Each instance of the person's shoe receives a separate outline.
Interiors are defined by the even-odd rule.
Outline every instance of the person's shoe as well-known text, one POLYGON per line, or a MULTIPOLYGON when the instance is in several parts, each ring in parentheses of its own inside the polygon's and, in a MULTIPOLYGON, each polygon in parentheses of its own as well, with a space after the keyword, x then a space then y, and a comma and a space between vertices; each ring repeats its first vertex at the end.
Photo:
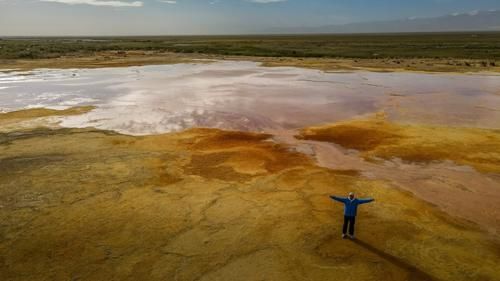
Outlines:
POLYGON ((355 236, 353 235, 349 235, 350 240, 351 239, 355 239, 355 236))
POLYGON ((346 239, 347 237, 347 235, 346 234, 342 234, 342 239, 346 239))

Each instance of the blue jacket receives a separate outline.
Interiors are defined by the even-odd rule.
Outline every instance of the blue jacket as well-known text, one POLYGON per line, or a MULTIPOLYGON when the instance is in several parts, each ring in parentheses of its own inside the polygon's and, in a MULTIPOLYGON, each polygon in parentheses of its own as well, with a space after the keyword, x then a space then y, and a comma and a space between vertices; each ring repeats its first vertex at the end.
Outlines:
POLYGON ((372 202, 375 200, 371 198, 367 199, 359 199, 355 198, 351 201, 349 198, 333 196, 330 196, 331 199, 335 200, 344 204, 344 215, 347 216, 351 216, 353 217, 357 215, 357 209, 358 205, 372 202))

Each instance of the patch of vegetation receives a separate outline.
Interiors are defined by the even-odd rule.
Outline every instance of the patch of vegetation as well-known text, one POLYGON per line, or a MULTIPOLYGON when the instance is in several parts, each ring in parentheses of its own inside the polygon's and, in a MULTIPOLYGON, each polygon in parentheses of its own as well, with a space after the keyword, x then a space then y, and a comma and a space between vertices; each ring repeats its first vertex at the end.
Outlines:
POLYGON ((85 56, 104 51, 131 51, 135 50, 184 53, 194 53, 239 56, 282 57, 348 58, 430 58, 481 59, 486 60, 486 64, 494 64, 496 59, 500 59, 500 33, 443 33, 421 34, 388 34, 354 35, 321 35, 253 36, 187 36, 169 37, 165 36, 151 37, 46 38, 5 38, 0 41, 0 59, 30 59, 53 58, 70 55, 85 56))

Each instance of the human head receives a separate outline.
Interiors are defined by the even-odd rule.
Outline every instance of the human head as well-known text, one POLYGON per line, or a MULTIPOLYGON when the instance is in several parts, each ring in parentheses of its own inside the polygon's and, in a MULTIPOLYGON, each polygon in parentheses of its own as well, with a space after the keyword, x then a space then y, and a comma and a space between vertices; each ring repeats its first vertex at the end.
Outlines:
POLYGON ((351 200, 355 198, 355 196, 354 192, 350 192, 348 197, 350 198, 348 199, 352 199, 351 200))

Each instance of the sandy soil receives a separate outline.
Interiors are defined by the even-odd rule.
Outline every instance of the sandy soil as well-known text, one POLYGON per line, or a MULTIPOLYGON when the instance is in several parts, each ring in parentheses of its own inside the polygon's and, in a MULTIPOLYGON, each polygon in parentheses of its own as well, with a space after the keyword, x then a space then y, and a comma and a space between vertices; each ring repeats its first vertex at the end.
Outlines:
POLYGON ((23 70, 31 70, 41 68, 54 68, 63 69, 86 68, 123 67, 149 65, 185 63, 193 62, 202 63, 204 59, 209 59, 209 57, 194 55, 188 55, 173 53, 160 53, 148 51, 140 51, 116 52, 110 51, 108 52, 97 52, 91 56, 66 56, 50 59, 37 59, 15 60, 0 60, 1 67, 0 71, 23 70))
POLYGON ((276 143, 270 135, 203 129, 194 129, 180 133, 151 136, 129 136, 96 129, 23 128, 0 133, 0 274, 6 280, 334 280, 500 280, 500 245, 497 237, 480 230, 474 224, 452 217, 384 180, 369 179, 355 170, 319 168, 307 154, 307 145, 291 146, 276 143), (331 194, 345 194, 352 189, 362 196, 374 196, 377 202, 360 207, 357 241, 341 240, 340 235, 342 208, 327 197, 331 194))
POLYGON ((236 56, 228 56, 197 54, 186 54, 162 52, 140 51, 110 51, 106 52, 98 52, 91 56, 66 56, 61 58, 29 60, 0 60, 3 69, 9 69, 30 70, 38 68, 90 68, 134 66, 190 62, 204 60, 234 60, 239 61, 243 60, 261 62, 266 66, 287 66, 308 68, 329 71, 346 71, 361 70, 391 72, 405 71, 420 72, 453 72, 457 73, 476 72, 489 72, 496 73, 500 72, 500 66, 490 66, 484 67, 479 60, 447 59, 361 59, 317 58, 284 58, 236 56))

